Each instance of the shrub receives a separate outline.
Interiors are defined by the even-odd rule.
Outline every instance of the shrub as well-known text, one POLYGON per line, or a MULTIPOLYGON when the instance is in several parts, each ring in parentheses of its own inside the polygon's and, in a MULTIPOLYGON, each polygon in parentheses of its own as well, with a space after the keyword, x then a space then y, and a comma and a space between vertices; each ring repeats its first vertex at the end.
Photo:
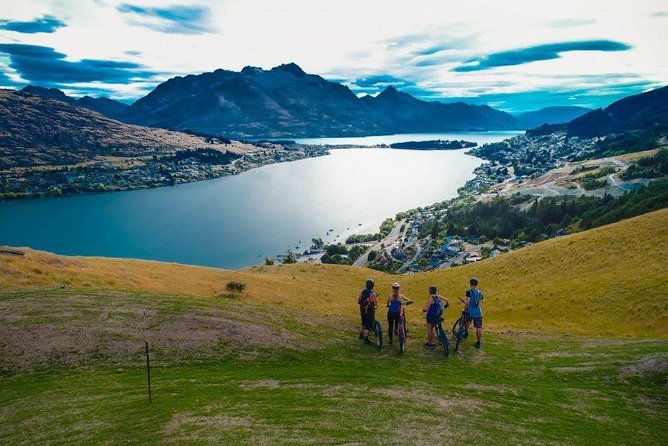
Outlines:
POLYGON ((233 293, 242 293, 245 291, 246 287, 245 283, 236 281, 231 281, 227 283, 226 288, 227 291, 233 293))

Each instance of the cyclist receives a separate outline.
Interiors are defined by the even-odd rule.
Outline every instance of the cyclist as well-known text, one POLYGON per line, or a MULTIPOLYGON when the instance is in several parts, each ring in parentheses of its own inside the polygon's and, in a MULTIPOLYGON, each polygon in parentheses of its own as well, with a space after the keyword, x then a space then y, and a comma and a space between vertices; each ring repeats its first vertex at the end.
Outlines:
POLYGON ((400 284, 396 282, 392 284, 392 292, 387 301, 388 314, 387 312, 388 328, 389 342, 391 347, 393 344, 393 334, 398 327, 402 304, 414 303, 409 298, 399 292, 400 288, 400 284))
POLYGON ((365 289, 361 291, 358 301, 362 323, 362 330, 360 334, 360 338, 363 339, 365 344, 371 344, 371 341, 368 339, 369 331, 373 329, 373 324, 375 320, 375 311, 377 303, 377 299, 376 294, 373 290, 375 284, 373 280, 369 279, 366 283, 365 289))
POLYGON ((470 279, 470 288, 466 292, 465 311, 467 314, 466 329, 467 335, 471 320, 472 321, 476 330, 476 335, 477 341, 475 345, 476 348, 480 348, 481 344, 483 315, 481 305, 483 298, 483 292, 477 289, 478 281, 475 277, 470 279))
POLYGON ((445 309, 449 307, 449 301, 444 297, 438 294, 437 294, 437 286, 429 286, 429 296, 423 310, 426 314, 427 335, 428 339, 424 346, 429 349, 436 349, 435 336, 435 328, 442 320, 442 316, 445 309))

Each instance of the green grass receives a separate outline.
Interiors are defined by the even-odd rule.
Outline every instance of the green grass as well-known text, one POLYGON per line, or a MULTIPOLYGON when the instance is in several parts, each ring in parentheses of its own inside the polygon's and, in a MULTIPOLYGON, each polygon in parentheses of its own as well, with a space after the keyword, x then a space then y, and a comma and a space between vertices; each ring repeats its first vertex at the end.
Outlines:
MULTIPOLYGON (((466 340, 461 352, 446 358, 441 352, 421 349, 425 333, 421 320, 410 319, 409 347, 403 356, 392 349, 363 346, 356 338, 357 321, 351 318, 327 317, 285 309, 268 316, 259 306, 223 299, 217 301, 148 294, 67 292, 62 290, 43 293, 6 293, 0 296, 0 326, 9 334, 46 332, 61 343, 6 348, 9 343, 0 344, 0 360, 5 372, 0 378, 0 429, 5 444, 255 444, 260 445, 343 444, 461 444, 461 437, 482 444, 666 444, 668 420, 668 341, 503 333, 486 334, 481 351, 466 340), (253 327, 267 328, 276 342, 250 341, 256 330, 242 332, 250 342, 220 343, 210 327, 224 327, 216 322, 245 321, 253 327), (140 309, 149 309, 148 337, 152 345, 153 404, 147 402, 140 309), (33 358, 29 365, 19 359, 33 358)), ((455 313, 447 313, 448 324, 455 313)))
POLYGON ((666 359, 668 343, 648 341, 609 342, 562 338, 521 338, 497 335, 486 340, 483 350, 475 351, 467 344, 461 354, 446 358, 435 352, 422 352, 414 338, 405 356, 358 345, 351 334, 350 340, 326 349, 303 353, 276 351, 248 360, 234 355, 214 362, 161 366, 158 357, 153 372, 153 404, 148 404, 145 392, 145 375, 139 361, 122 369, 90 367, 24 375, 3 379, 0 395, 0 425, 6 444, 388 444, 461 443, 460 436, 486 444, 666 444, 668 418, 665 371, 640 370, 638 376, 628 376, 624 370, 650 357, 666 359))

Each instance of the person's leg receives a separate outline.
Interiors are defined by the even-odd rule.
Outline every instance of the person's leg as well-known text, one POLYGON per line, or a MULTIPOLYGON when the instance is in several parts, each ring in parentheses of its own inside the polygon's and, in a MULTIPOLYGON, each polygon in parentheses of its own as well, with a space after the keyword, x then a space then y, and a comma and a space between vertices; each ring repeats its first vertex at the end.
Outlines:
POLYGON ((393 342, 393 334, 395 318, 395 315, 391 313, 388 313, 387 317, 388 323, 388 333, 389 343, 392 344, 393 342))
POLYGON ((474 325, 476 329, 476 335, 477 341, 475 345, 478 349, 480 347, 482 334, 482 318, 476 318, 474 325))
POLYGON ((363 312, 360 307, 361 328, 359 336, 359 339, 363 339, 364 338, 365 322, 365 317, 363 312))
POLYGON ((429 345, 433 345, 434 343, 434 325, 430 323, 427 323, 427 332, 428 340, 427 344, 429 345))

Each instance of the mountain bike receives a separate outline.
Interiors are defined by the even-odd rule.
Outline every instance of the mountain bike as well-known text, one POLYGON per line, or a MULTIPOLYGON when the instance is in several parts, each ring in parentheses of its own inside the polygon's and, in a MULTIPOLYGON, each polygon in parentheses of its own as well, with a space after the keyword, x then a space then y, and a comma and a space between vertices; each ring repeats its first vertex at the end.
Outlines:
POLYGON ((404 306, 412 304, 414 302, 410 302, 401 305, 399 320, 398 320, 396 333, 397 333, 399 341, 399 351, 404 354, 406 345, 406 326, 407 322, 406 319, 404 306))
POLYGON ((437 337, 440 344, 444 351, 445 356, 449 356, 449 342, 447 338, 446 332, 443 328, 442 323, 444 320, 444 318, 440 318, 440 321, 436 324, 435 328, 437 337))
MULTIPOLYGON (((469 317, 466 311, 462 311, 462 316, 454 322, 452 329, 452 333, 455 339, 455 346, 454 351, 457 352, 461 342, 468 337, 467 326, 469 321, 469 317)), ((463 303, 466 303, 460 296, 459 300, 463 303)))
POLYGON ((383 335, 382 328, 380 322, 374 319, 374 321, 372 325, 372 329, 369 334, 373 333, 374 338, 373 342, 376 346, 378 349, 382 348, 383 342, 383 335))

